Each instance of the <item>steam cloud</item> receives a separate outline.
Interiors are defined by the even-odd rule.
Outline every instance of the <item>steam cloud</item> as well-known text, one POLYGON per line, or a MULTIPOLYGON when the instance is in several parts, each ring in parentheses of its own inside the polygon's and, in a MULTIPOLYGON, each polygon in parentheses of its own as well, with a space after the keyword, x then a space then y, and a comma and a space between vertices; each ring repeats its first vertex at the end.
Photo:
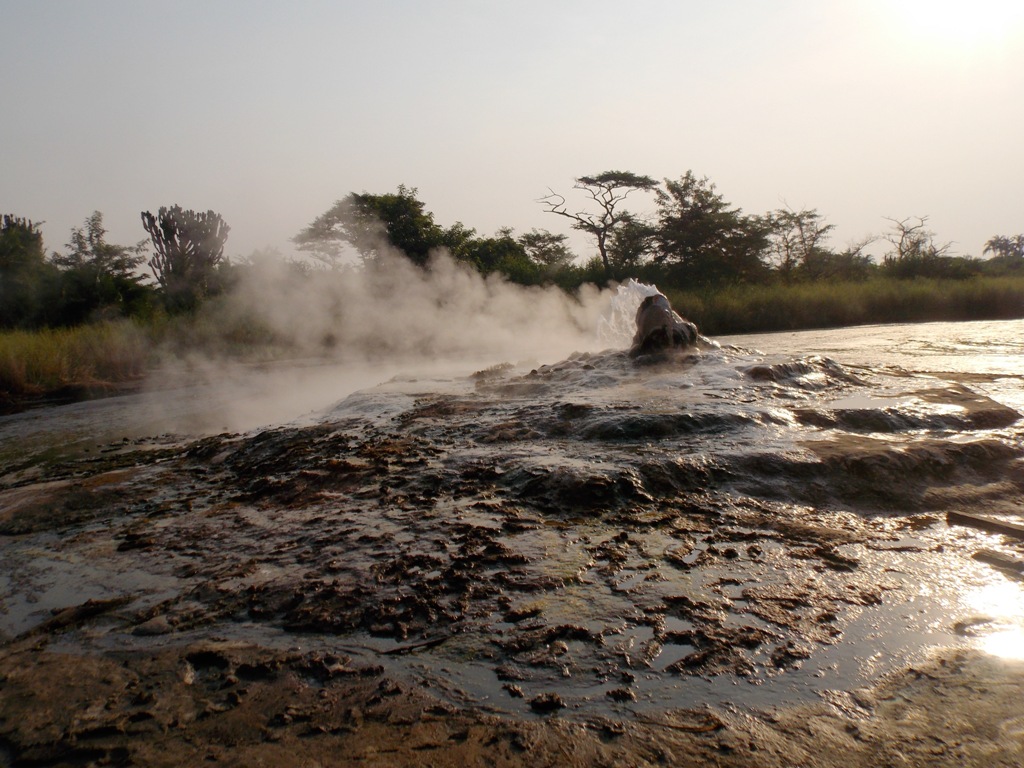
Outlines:
POLYGON ((597 321, 610 302, 611 292, 586 287, 575 300, 553 287, 525 287, 510 283, 495 273, 486 277, 452 259, 446 252, 437 252, 425 271, 400 255, 385 254, 376 265, 364 270, 325 272, 312 281, 289 279, 285 265, 268 264, 258 269, 231 295, 229 311, 251 314, 275 334, 311 354, 331 347, 340 359, 374 362, 461 360, 501 362, 526 359, 546 361, 558 359, 574 351, 592 351, 598 343, 597 321))
POLYGON ((294 364, 275 363, 261 368, 223 361, 199 352, 168 362, 162 391, 149 396, 159 400, 162 431, 188 434, 245 430, 298 418, 322 410, 356 390, 372 386, 400 374, 424 372, 463 375, 499 363, 539 365, 559 361, 570 354, 628 345, 629 336, 619 339, 607 333, 615 291, 586 287, 574 298, 553 287, 526 287, 510 283, 499 275, 484 276, 442 252, 435 253, 427 270, 418 268, 400 253, 385 251, 370 268, 324 271, 306 279, 277 258, 257 261, 231 293, 212 304, 206 321, 224 329, 257 328, 293 349, 294 364), (166 391, 166 377, 186 375, 192 404, 176 404, 166 391))

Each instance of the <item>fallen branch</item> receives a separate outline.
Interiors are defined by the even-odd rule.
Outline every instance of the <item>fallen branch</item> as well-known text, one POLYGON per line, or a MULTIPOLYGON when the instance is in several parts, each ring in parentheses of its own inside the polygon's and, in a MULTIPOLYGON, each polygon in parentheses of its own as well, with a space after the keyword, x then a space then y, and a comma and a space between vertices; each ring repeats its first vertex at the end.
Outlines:
POLYGON ((1024 525, 1007 522, 991 517, 960 512, 950 511, 947 515, 947 523, 973 527, 990 532, 1003 534, 1024 539, 1024 525))
POLYGON ((1019 575, 1024 575, 1024 561, 1001 553, 993 550, 986 549, 976 552, 973 556, 974 559, 1004 570, 1010 571, 1019 575))

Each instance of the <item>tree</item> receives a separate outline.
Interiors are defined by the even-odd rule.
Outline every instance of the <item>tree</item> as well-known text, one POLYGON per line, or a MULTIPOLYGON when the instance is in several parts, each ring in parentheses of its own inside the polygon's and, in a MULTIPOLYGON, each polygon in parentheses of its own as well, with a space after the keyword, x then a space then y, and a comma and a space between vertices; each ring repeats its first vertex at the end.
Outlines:
POLYGON ((863 251, 878 238, 870 236, 850 244, 842 252, 835 252, 825 249, 817 249, 807 254, 797 270, 801 279, 814 280, 851 280, 856 281, 865 280, 879 269, 872 258, 863 251))
POLYGON ((606 277, 612 277, 612 265, 610 251, 613 234, 626 222, 637 221, 636 217, 620 208, 620 204, 634 191, 653 191, 659 184, 652 178, 625 171, 607 171, 595 176, 582 176, 575 180, 574 188, 585 192, 597 207, 596 212, 584 211, 569 212, 565 197, 552 191, 539 201, 547 206, 547 212, 562 216, 570 220, 574 229, 585 232, 595 238, 599 254, 605 270, 606 277))
POLYGON ((690 170, 677 181, 665 180, 665 189, 657 191, 658 219, 659 223, 655 237, 657 248, 655 261, 670 268, 679 284, 711 285, 716 283, 753 281, 766 273, 764 259, 768 246, 768 225, 759 217, 745 216, 740 209, 730 207, 707 178, 697 178, 690 170))
POLYGON ((655 247, 657 230, 647 222, 626 213, 620 223, 612 233, 608 249, 608 254, 614 277, 620 279, 631 276, 636 277, 636 271, 652 254, 655 247))
POLYGON ((525 248, 513 235, 512 229, 507 227, 499 230, 493 238, 470 238, 462 248, 462 259, 483 274, 499 272, 515 282, 522 284, 535 284, 541 282, 541 268, 530 259, 525 248))
POLYGON ((520 236, 518 240, 528 258, 538 267, 544 277, 550 278, 573 262, 575 256, 567 244, 568 237, 563 234, 554 234, 546 230, 534 229, 520 236))
POLYGON ((52 280, 55 268, 46 262, 42 236, 38 225, 27 219, 5 213, 0 220, 0 327, 32 327, 41 323, 44 306, 44 293, 48 284, 52 280))
POLYGON ((883 268, 896 278, 929 277, 942 276, 949 251, 952 244, 948 243, 941 245, 936 244, 934 233, 927 229, 928 217, 909 217, 902 219, 886 218, 891 224, 890 232, 883 237, 893 248, 883 256, 883 268))
POLYGON ((147 211, 141 212, 142 221, 156 251, 149 264, 163 292, 165 304, 170 311, 186 311, 194 309, 201 300, 218 289, 216 276, 223 259, 223 251, 230 228, 217 213, 211 210, 203 213, 182 209, 178 204, 170 208, 161 207, 156 216, 147 211))
POLYGON ((67 250, 65 254, 54 253, 52 261, 64 269, 74 269, 88 267, 94 271, 97 278, 102 275, 109 275, 136 281, 140 278, 136 273, 137 268, 145 261, 144 251, 147 242, 143 240, 132 246, 125 246, 107 243, 105 238, 107 231, 103 225, 103 214, 99 211, 94 211, 85 221, 84 226, 72 229, 71 238, 66 245, 67 250))
POLYGON ((986 242, 983 254, 994 254, 988 263, 988 269, 1013 270, 1019 270, 1024 269, 1024 234, 1019 234, 1011 237, 1005 236, 994 236, 986 242))
POLYGON ((119 245, 107 242, 102 212, 96 211, 85 220, 83 227, 73 228, 64 254, 53 252, 51 262, 60 268, 59 289, 59 307, 55 308, 57 315, 54 319, 60 325, 73 325, 89 320, 102 311, 112 311, 118 314, 130 315, 143 311, 148 302, 149 292, 137 270, 144 261, 145 239, 132 246, 119 245))
POLYGON ((396 193, 378 195, 352 193, 340 200, 292 239, 298 247, 331 266, 337 265, 346 247, 353 248, 365 262, 376 262, 388 248, 397 249, 417 265, 425 267, 432 252, 439 248, 448 248, 458 259, 462 254, 461 249, 474 234, 474 230, 465 228, 460 222, 446 230, 436 224, 432 213, 426 211, 424 203, 416 198, 417 189, 400 185, 396 193))
POLYGON ((795 211, 787 207, 768 214, 766 220, 770 230, 770 246, 775 262, 775 267, 785 280, 790 280, 798 269, 825 253, 824 244, 835 225, 824 224, 824 218, 815 210, 807 210, 795 211))

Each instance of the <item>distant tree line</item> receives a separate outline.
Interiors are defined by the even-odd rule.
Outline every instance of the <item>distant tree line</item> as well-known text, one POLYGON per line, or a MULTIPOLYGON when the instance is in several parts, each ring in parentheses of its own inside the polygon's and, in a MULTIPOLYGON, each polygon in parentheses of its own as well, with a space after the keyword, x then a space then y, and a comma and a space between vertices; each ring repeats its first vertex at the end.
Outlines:
POLYGON ((634 276, 665 287, 708 290, 735 285, 849 280, 860 281, 875 277, 964 279, 978 274, 1024 274, 1024 235, 991 237, 985 247, 986 260, 951 254, 951 244, 938 242, 925 217, 889 218, 886 231, 838 249, 829 243, 833 227, 817 209, 794 210, 786 207, 760 215, 749 215, 729 203, 711 182, 688 171, 680 179, 659 181, 627 171, 608 171, 574 180, 582 202, 571 208, 565 196, 553 191, 539 200, 548 212, 568 220, 573 228, 590 236, 597 254, 583 262, 569 249, 567 236, 537 229, 518 235, 509 227, 483 238, 459 221, 447 228, 437 224, 413 188, 402 186, 393 194, 353 193, 338 202, 293 238, 298 247, 329 267, 338 267, 346 253, 355 251, 365 265, 373 265, 388 248, 402 253, 423 267, 433 252, 441 248, 483 273, 499 272, 514 282, 526 284, 553 283, 570 290, 588 281, 601 284, 634 276), (653 213, 642 213, 627 209, 627 198, 653 194, 653 213), (866 250, 875 243, 884 243, 885 252, 877 262, 866 250))
POLYGON ((293 238, 300 251, 306 252, 328 269, 343 265, 346 253, 355 252, 368 268, 378 264, 386 252, 400 253, 421 267, 427 266, 431 255, 441 249, 484 274, 499 272, 514 282, 532 284, 551 282, 571 267, 574 256, 566 244, 567 236, 535 230, 517 237, 511 228, 502 228, 492 237, 481 237, 458 221, 446 228, 436 223, 433 215, 417 197, 417 190, 403 185, 395 193, 379 194, 353 193, 336 203, 293 238))
POLYGON ((74 228, 63 252, 46 253, 38 223, 6 213, 0 219, 0 328, 26 328, 73 326, 92 321, 120 317, 150 317, 156 312, 176 313, 195 309, 206 297, 220 293, 230 282, 230 264, 222 256, 229 228, 215 212, 198 213, 175 207, 160 208, 157 215, 142 212, 143 225, 150 237, 133 245, 120 245, 108 242, 101 212, 92 213, 81 227, 74 228), (140 269, 145 262, 148 245, 156 250, 147 262, 157 283, 150 283, 140 269))
MULTIPOLYGON (((677 180, 652 178, 626 171, 608 171, 575 179, 573 188, 580 204, 571 206, 566 196, 552 190, 537 202, 587 236, 596 250, 590 259, 581 259, 568 247, 568 236, 537 228, 519 235, 508 226, 487 237, 459 222, 443 227, 409 186, 385 194, 350 193, 292 238, 299 251, 312 257, 312 263, 292 260, 297 273, 308 276, 318 269, 352 268, 348 254, 355 254, 367 270, 386 264, 385 253, 398 253, 424 269, 439 250, 485 275, 495 273, 521 285, 554 284, 566 290, 633 277, 670 289, 711 293, 723 287, 867 280, 874 277, 964 279, 979 275, 1024 275, 1024 235, 994 236, 984 246, 986 260, 951 254, 951 243, 941 243, 928 227, 928 217, 888 218, 885 232, 838 249, 829 243, 834 228, 818 210, 783 208, 760 215, 747 214, 727 201, 712 182, 689 171, 677 180), (884 254, 877 262, 865 250, 874 243, 883 244, 884 254), (630 209, 629 204, 646 196, 649 202, 646 210, 630 209)), ((46 254, 38 224, 8 213, 0 217, 0 329, 66 326, 116 316, 146 317, 195 311, 205 300, 229 289, 247 267, 245 260, 233 263, 223 255, 229 228, 218 213, 186 210, 177 205, 140 213, 147 240, 126 246, 107 242, 102 213, 94 212, 71 236, 63 251, 46 254), (141 271, 147 264, 153 280, 141 271)))

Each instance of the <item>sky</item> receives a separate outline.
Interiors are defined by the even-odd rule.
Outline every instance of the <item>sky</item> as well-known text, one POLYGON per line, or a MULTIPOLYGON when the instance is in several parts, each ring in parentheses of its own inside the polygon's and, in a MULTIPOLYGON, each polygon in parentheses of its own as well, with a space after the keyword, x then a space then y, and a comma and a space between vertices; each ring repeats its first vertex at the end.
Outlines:
MULTIPOLYGON (((0 211, 40 221, 48 250, 60 249, 94 209, 103 212, 109 241, 129 245, 145 238, 139 212, 172 205, 219 212, 232 229, 225 253, 236 258, 270 247, 290 256, 292 236, 350 192, 388 193, 402 184, 413 188, 442 227, 459 221, 486 236, 507 225, 519 233, 539 228, 570 235, 577 254, 593 256, 593 245, 537 202, 550 190, 566 194, 572 207, 586 202, 572 187, 574 178, 616 169, 676 180, 688 171, 710 178, 727 202, 753 215, 780 208, 815 209, 835 227, 831 244, 838 248, 888 229, 886 218, 928 217, 928 227, 957 254, 980 256, 989 237, 1024 233, 1024 4, 1017 0, 701 0, 505 0, 290 0, 286 3, 257 0, 0 0, 0 70, 2 77, 0 211)), ((638 194, 629 203, 636 212, 654 210, 651 197, 638 194)))

